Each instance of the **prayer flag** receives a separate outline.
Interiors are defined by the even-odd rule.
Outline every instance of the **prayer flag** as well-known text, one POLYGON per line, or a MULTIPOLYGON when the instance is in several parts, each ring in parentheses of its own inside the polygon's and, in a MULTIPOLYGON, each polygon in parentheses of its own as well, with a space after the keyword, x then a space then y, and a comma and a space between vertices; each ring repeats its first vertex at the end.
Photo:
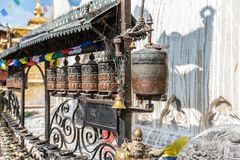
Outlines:
POLYGON ((14 0, 15 4, 19 6, 20 4, 20 0, 14 0))
POLYGON ((39 60, 40 56, 33 56, 32 59, 33 62, 39 62, 39 60))
POLYGON ((43 8, 44 12, 48 12, 48 10, 47 6, 44 6, 43 8))
POLYGON ((49 53, 45 55, 46 62, 47 61, 52 61, 53 60, 52 57, 54 53, 52 52, 53 53, 49 53))
POLYGON ((22 64, 27 64, 28 60, 28 58, 26 57, 22 58, 19 60, 22 64))
POLYGON ((8 15, 8 12, 4 9, 3 9, 0 11, 1 13, 4 17, 8 15))
POLYGON ((183 148, 189 140, 189 138, 184 136, 182 137, 181 137, 168 146, 169 147, 164 148, 163 154, 162 157, 177 157, 179 153, 183 148))
POLYGON ((80 1, 82 0, 68 0, 70 5, 73 6, 79 6, 80 5, 80 1))
POLYGON ((53 61, 54 60, 58 58, 62 58, 63 56, 61 52, 55 52, 52 57, 53 61))

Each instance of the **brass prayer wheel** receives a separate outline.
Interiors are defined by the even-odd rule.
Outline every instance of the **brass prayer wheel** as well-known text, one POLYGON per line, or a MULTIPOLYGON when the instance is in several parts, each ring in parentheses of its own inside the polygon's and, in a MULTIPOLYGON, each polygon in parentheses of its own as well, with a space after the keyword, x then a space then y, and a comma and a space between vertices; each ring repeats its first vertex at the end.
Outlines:
POLYGON ((109 93, 116 92, 117 90, 117 85, 115 77, 116 77, 115 66, 114 61, 109 59, 109 60, 104 61, 100 61, 98 64, 99 75, 98 73, 99 84, 98 91, 101 93, 109 93))
POLYGON ((75 58, 76 62, 76 63, 72 64, 74 65, 68 66, 68 90, 71 91, 81 91, 82 89, 82 76, 81 78, 82 74, 81 65, 79 61, 80 61, 80 58, 78 54, 75 58))
POLYGON ((65 58, 64 62, 64 66, 60 68, 57 68, 57 76, 56 81, 57 81, 56 85, 56 89, 60 91, 66 91, 68 88, 68 69, 67 64, 68 66, 68 62, 65 58))
POLYGON ((132 54, 132 80, 133 92, 138 96, 142 96, 146 97, 157 96, 163 95, 166 91, 167 87, 167 56, 166 52, 161 51, 161 49, 157 48, 149 47, 141 50, 137 51, 132 54))
POLYGON ((56 88, 56 68, 48 68, 47 71, 47 90, 55 90, 56 88))
POLYGON ((98 65, 95 60, 94 62, 95 56, 92 54, 90 54, 89 59, 90 59, 88 63, 86 64, 82 64, 82 90, 89 93, 93 93, 98 92, 98 65))

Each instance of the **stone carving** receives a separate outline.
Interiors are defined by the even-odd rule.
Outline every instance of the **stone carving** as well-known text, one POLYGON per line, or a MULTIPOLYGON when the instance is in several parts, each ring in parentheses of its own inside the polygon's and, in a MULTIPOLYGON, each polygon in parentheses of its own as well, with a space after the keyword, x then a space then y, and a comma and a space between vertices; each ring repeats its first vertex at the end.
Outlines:
POLYGON ((240 158, 240 125, 224 125, 220 126, 216 126, 206 130, 201 133, 190 141, 184 148, 180 153, 178 157, 178 160, 239 160, 240 158))
POLYGON ((167 102, 167 104, 165 108, 163 110, 160 119, 161 127, 164 123, 164 125, 175 128, 175 129, 184 128, 189 128, 190 126, 187 114, 182 110, 181 106, 181 102, 174 94, 167 102))
POLYGON ((235 113, 230 102, 225 99, 225 98, 221 96, 212 101, 211 105, 210 103, 210 107, 209 112, 206 113, 203 118, 203 124, 205 128, 208 128, 214 126, 228 124, 240 124, 240 120, 239 116, 235 113))

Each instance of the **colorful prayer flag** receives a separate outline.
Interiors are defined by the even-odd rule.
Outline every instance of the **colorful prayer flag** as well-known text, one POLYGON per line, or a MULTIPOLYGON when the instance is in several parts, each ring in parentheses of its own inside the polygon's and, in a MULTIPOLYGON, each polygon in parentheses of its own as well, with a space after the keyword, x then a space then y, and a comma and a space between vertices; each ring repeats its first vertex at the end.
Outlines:
POLYGON ((45 55, 46 62, 47 61, 52 61, 53 60, 52 57, 54 53, 52 52, 53 53, 49 53, 45 55))
POLYGON ((46 55, 41 55, 39 59, 39 62, 45 62, 46 61, 45 56, 46 55))
POLYGON ((61 52, 55 52, 52 57, 53 61, 54 60, 58 58, 62 58, 63 56, 61 52))
POLYGON ((189 138, 185 136, 184 136, 182 137, 181 137, 169 145, 168 147, 164 148, 163 154, 162 157, 177 157, 179 153, 188 142, 189 140, 189 138))
POLYGON ((26 57, 22 58, 19 60, 22 64, 27 64, 28 60, 28 58, 26 57))
POLYGON ((15 4, 19 6, 20 4, 20 0, 14 0, 15 4))
POLYGON ((3 9, 0 11, 1 13, 4 17, 8 15, 8 12, 4 9, 3 9))
POLYGON ((8 66, 13 66, 15 62, 15 59, 11 60, 8 60, 7 62, 8 66))
POLYGON ((43 8, 44 12, 48 12, 48 10, 47 6, 44 6, 43 8))
POLYGON ((80 5, 80 1, 82 0, 68 0, 70 5, 73 6, 79 6, 80 5))
POLYGON ((39 62, 40 56, 33 56, 32 59, 33 62, 39 62))
POLYGON ((22 65, 20 61, 18 60, 20 59, 15 59, 13 66, 16 67, 20 67, 22 65))
POLYGON ((29 62, 27 64, 28 66, 32 66, 36 64, 36 63, 32 61, 32 58, 30 58, 29 62))
POLYGON ((62 54, 70 54, 68 53, 72 50, 68 49, 64 49, 63 51, 62 49, 62 54))

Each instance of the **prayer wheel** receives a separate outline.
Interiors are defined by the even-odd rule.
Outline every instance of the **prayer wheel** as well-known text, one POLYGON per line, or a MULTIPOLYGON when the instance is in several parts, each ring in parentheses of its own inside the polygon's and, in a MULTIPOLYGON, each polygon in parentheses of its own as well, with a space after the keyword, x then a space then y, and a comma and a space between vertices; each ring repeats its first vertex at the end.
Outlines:
POLYGON ((107 60, 105 61, 101 61, 98 63, 99 75, 98 73, 99 84, 98 89, 100 93, 109 93, 116 92, 117 90, 117 85, 115 77, 116 77, 115 66, 114 62, 111 60, 107 60))
POLYGON ((60 68, 57 68, 57 76, 56 81, 57 81, 56 85, 56 89, 59 91, 67 91, 68 89, 68 69, 67 64, 68 66, 68 62, 65 58, 64 62, 64 66, 60 68))
POLYGON ((161 49, 151 48, 153 47, 150 47, 137 51, 132 54, 132 82, 133 92, 138 96, 148 97, 155 96, 159 96, 163 95, 166 91, 167 87, 167 56, 166 52, 161 51, 161 49))
POLYGON ((47 71, 47 90, 55 90, 56 88, 56 68, 48 68, 47 71))
POLYGON ((80 62, 79 64, 80 58, 78 55, 75 58, 76 62, 72 66, 68 66, 68 87, 69 91, 81 91, 82 89, 82 72, 81 67, 82 69, 80 62))
POLYGON ((82 64, 82 90, 88 93, 93 93, 98 92, 98 64, 94 61, 95 57, 93 54, 90 54, 89 59, 90 59, 88 63, 86 64, 82 64))

